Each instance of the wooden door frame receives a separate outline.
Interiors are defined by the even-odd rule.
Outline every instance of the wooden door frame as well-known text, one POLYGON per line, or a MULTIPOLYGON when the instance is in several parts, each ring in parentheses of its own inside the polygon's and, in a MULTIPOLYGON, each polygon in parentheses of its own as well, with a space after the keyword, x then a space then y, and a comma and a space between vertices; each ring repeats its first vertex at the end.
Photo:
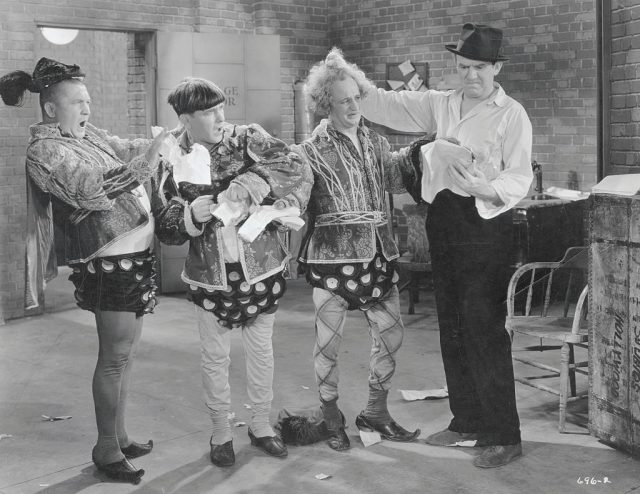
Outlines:
POLYGON ((596 15, 597 71, 597 95, 598 99, 597 112, 598 127, 597 152, 597 180, 599 181, 611 172, 610 161, 610 123, 611 101, 611 83, 610 79, 611 65, 611 0, 596 1, 596 15))

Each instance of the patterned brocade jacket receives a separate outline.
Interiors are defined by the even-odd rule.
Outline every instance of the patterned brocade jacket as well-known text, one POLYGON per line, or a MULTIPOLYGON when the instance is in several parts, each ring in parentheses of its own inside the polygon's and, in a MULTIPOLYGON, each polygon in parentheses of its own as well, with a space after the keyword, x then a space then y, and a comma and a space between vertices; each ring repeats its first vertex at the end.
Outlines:
POLYGON ((349 262, 370 262, 379 249, 386 260, 393 260, 399 256, 387 216, 385 193, 404 193, 416 179, 416 173, 408 155, 408 147, 396 152, 391 152, 388 141, 361 122, 357 131, 365 157, 360 156, 350 138, 337 131, 326 118, 316 128, 309 139, 295 148, 310 164, 314 177, 314 183, 308 210, 310 222, 300 253, 300 261, 305 263, 338 264, 349 262))
MULTIPOLYGON (((271 204, 278 199, 284 200, 288 206, 295 206, 304 211, 308 201, 312 177, 307 165, 282 141, 271 136, 257 124, 239 126, 228 124, 225 129, 222 142, 210 149, 211 165, 211 185, 197 185, 186 182, 175 183, 170 165, 166 165, 155 180, 152 208, 156 221, 156 234, 161 242, 172 245, 180 245, 189 240, 189 249, 181 277, 183 282, 210 290, 227 289, 227 275, 225 265, 222 228, 222 223, 215 219, 202 225, 193 224, 188 205, 199 196, 211 194, 216 202, 219 194, 228 188, 231 183, 237 183, 249 190, 253 204, 271 204)), ((239 256, 245 278, 251 285, 283 270, 290 256, 279 236, 276 226, 271 224, 251 243, 238 239, 239 256)), ((192 149, 187 134, 184 130, 177 138, 184 154, 192 149)))
POLYGON ((31 193, 38 202, 51 198, 54 220, 65 233, 65 263, 85 262, 100 255, 100 252, 123 237, 146 225, 150 219, 149 214, 133 190, 148 180, 156 170, 151 170, 144 154, 152 141, 145 139, 123 140, 87 123, 85 136, 81 139, 61 134, 58 124, 36 124, 30 127, 31 136, 28 148, 26 165, 30 183, 37 187, 31 193))

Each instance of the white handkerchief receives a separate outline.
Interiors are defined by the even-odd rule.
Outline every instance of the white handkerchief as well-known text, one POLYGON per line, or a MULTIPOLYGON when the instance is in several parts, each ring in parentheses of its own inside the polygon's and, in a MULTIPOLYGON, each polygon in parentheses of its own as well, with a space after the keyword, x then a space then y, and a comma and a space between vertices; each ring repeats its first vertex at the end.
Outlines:
POLYGON ((362 440, 364 447, 367 447, 382 441, 380 433, 376 431, 364 431, 360 430, 359 432, 361 440, 362 440))
POLYGON ((436 139, 436 140, 421 147, 421 158, 423 171, 422 184, 422 197, 426 202, 431 203, 440 190, 448 189, 457 194, 464 197, 469 197, 469 194, 463 191, 454 185, 451 180, 448 173, 449 163, 454 160, 460 160, 467 161, 471 167, 473 156, 472 151, 465 147, 453 143, 445 139, 436 139))

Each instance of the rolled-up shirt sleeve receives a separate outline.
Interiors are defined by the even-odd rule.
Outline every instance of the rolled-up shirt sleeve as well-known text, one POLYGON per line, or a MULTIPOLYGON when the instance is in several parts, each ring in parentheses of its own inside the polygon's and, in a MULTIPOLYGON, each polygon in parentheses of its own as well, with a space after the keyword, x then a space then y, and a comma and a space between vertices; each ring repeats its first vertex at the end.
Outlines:
POLYGON ((498 206, 490 202, 476 198, 476 206, 481 217, 487 219, 492 218, 512 208, 526 196, 533 178, 531 163, 532 137, 532 127, 529 119, 524 109, 518 105, 509 116, 502 145, 503 169, 491 183, 503 204, 498 206))
POLYGON ((366 96, 361 103, 361 109, 364 117, 371 121, 402 132, 421 133, 428 133, 436 130, 436 122, 433 115, 432 104, 432 91, 419 92, 409 91, 387 91, 379 88, 368 92, 366 96))

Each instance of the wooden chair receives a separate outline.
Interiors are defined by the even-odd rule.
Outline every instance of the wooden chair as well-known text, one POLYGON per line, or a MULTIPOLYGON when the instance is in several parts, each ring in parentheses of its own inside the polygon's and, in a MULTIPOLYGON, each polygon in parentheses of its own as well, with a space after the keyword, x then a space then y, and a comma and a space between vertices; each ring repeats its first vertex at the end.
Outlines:
POLYGON ((394 207, 393 195, 389 194, 389 204, 391 223, 395 239, 401 254, 397 261, 398 269, 403 276, 404 280, 398 287, 400 292, 408 289, 409 295, 409 303, 408 314, 415 314, 415 304, 419 302, 419 293, 421 289, 427 289, 429 286, 425 279, 431 271, 431 264, 428 249, 428 243, 425 224, 428 204, 408 204, 404 206, 401 214, 406 219, 407 229, 406 242, 401 241, 399 215, 394 207))
POLYGON ((539 361, 514 355, 513 360, 550 372, 550 374, 514 378, 518 382, 559 396, 559 431, 564 434, 567 402, 586 397, 586 393, 576 395, 575 373, 588 375, 588 361, 575 362, 574 347, 588 348, 588 337, 586 321, 588 297, 588 285, 578 292, 579 287, 586 283, 588 252, 587 247, 572 247, 567 250, 562 260, 555 262, 534 262, 523 265, 512 275, 508 288, 506 328, 513 338, 515 333, 527 335, 539 338, 540 345, 511 350, 515 352, 524 351, 543 351, 560 349, 559 368, 539 361), (538 383, 540 379, 560 377, 558 389, 538 383), (543 346, 543 340, 555 340, 559 345, 543 346), (581 284, 576 286, 576 280, 581 284))

